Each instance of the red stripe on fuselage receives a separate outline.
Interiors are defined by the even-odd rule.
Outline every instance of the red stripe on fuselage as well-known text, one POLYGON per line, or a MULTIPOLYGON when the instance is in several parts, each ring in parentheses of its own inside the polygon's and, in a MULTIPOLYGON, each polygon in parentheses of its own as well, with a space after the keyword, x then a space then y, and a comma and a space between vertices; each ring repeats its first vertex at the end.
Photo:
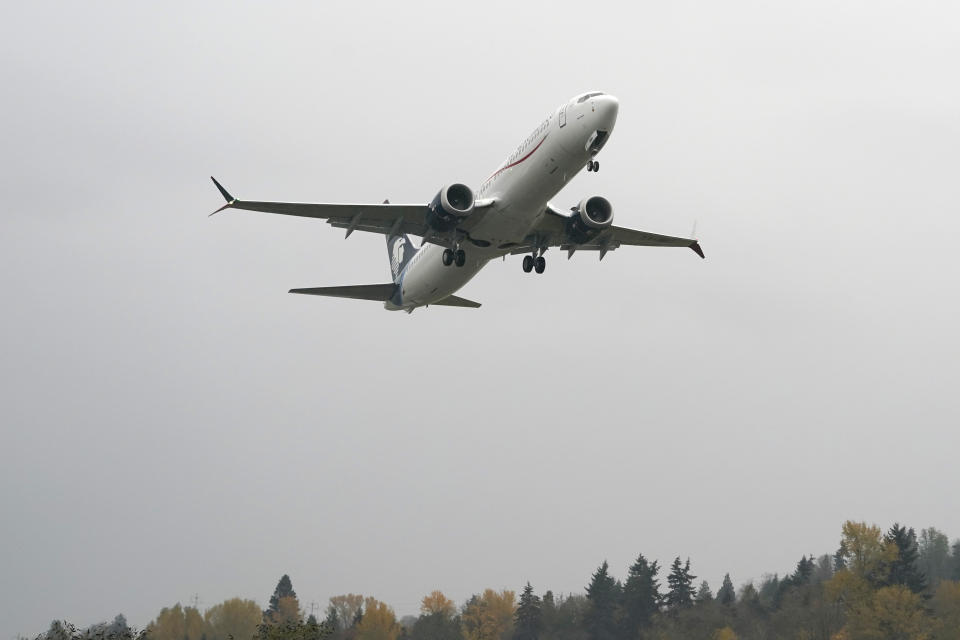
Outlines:
POLYGON ((523 162, 536 152, 538 148, 542 145, 549 133, 544 136, 544 137, 531 151, 522 158, 508 165, 503 167, 487 178, 484 182, 488 182, 500 173, 508 169, 516 166, 523 162))

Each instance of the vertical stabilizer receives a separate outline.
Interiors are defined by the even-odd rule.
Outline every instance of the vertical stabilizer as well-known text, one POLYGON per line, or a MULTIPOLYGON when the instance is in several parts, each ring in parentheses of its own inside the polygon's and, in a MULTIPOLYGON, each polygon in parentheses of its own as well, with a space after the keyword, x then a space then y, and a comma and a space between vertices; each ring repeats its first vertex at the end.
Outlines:
POLYGON ((403 269, 416 252, 413 244, 405 234, 387 235, 387 245, 391 271, 394 282, 398 282, 399 276, 403 269))

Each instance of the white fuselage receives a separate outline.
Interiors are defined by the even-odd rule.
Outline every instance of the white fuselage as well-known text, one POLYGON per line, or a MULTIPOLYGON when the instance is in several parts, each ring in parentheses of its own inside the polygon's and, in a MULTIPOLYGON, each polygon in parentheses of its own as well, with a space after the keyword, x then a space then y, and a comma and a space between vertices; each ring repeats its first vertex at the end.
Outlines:
POLYGON ((481 247, 465 242, 466 262, 462 267, 445 266, 441 260, 444 247, 429 243, 420 248, 404 269, 399 278, 401 288, 399 305, 392 300, 384 305, 391 310, 408 310, 433 303, 453 294, 467 283, 491 260, 511 252, 511 247, 523 242, 531 232, 539 217, 545 214, 548 202, 582 169, 595 154, 588 148, 597 131, 612 132, 618 114, 618 101, 612 96, 601 94, 587 94, 570 100, 551 113, 480 186, 476 193, 477 200, 494 202, 485 212, 481 221, 469 231, 471 238, 489 246, 481 247))

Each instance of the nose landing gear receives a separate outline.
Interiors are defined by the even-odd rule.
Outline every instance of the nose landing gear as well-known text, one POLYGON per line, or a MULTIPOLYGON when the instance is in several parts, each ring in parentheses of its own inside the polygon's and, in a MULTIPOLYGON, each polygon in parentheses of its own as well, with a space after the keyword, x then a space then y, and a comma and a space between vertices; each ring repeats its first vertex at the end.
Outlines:
POLYGON ((600 167, 599 162, 595 160, 590 160, 587 165, 587 170, 590 172, 598 172, 600 167))

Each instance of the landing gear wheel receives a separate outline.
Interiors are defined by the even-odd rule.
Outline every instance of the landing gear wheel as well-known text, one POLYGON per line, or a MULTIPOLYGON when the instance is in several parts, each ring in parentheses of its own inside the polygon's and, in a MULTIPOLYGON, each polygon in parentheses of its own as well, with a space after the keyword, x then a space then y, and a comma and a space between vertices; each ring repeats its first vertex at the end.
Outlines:
POLYGON ((594 165, 592 160, 590 161, 588 161, 587 167, 587 171, 591 173, 594 169, 593 168, 594 165))
POLYGON ((593 170, 594 172, 598 172, 600 167, 599 162, 600 161, 593 161, 593 170))
POLYGON ((541 274, 545 271, 546 263, 545 259, 542 255, 534 260, 534 268, 537 274, 541 274))
POLYGON ((533 257, 528 255, 523 258, 522 266, 524 273, 529 273, 533 270, 535 261, 533 257))
POLYGON ((457 267, 464 267, 466 260, 466 255, 464 249, 458 249, 455 253, 455 263, 457 267))
POLYGON ((450 266, 454 261, 455 257, 453 251, 449 249, 445 249, 442 254, 442 264, 445 266, 450 266))

